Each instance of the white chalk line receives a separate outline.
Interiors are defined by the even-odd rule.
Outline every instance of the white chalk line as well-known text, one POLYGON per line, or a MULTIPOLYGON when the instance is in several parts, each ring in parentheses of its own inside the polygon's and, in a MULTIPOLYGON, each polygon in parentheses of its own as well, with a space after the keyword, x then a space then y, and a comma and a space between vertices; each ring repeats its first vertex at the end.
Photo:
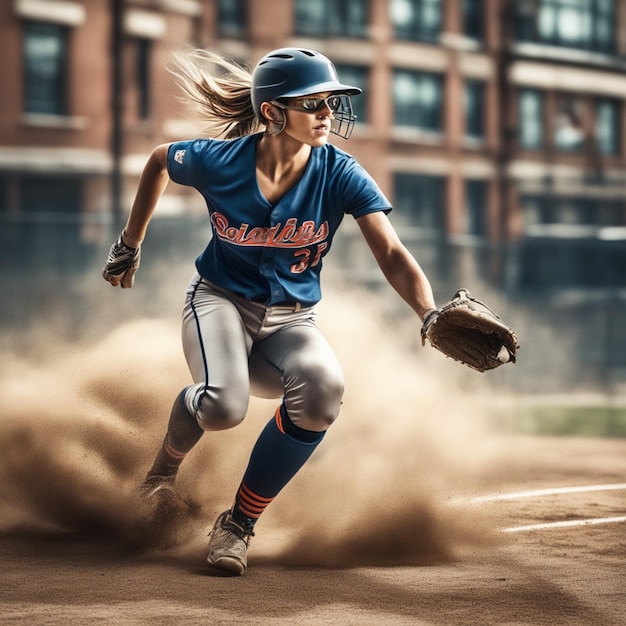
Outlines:
MULTIPOLYGON (((470 503, 480 503, 503 500, 510 500, 526 498, 578 493, 619 490, 626 490, 626 483, 619 483, 615 484, 593 485, 555 488, 550 489, 530 490, 521 492, 505 494, 500 494, 481 496, 463 500, 470 503)), ((461 500, 456 501, 461 503, 461 500)))
MULTIPOLYGON (((496 494, 455 500, 456 503, 479 503, 558 495, 580 493, 621 490, 626 489, 626 483, 579 486, 532 490, 506 494, 496 494)), ((626 522, 626 516, 614 516, 616 517, 592 518, 542 523, 512 527, 501 529, 501 532, 508 533, 525 532, 539 530, 561 528, 579 527, 626 522)))
POLYGON ((560 528, 576 527, 597 525, 624 522, 626 522, 626 516, 616 516, 618 517, 598 518, 593 518, 577 520, 570 520, 557 522, 543 523, 522 526, 512 527, 501 529, 501 532, 507 533, 524 532, 538 530, 560 528))

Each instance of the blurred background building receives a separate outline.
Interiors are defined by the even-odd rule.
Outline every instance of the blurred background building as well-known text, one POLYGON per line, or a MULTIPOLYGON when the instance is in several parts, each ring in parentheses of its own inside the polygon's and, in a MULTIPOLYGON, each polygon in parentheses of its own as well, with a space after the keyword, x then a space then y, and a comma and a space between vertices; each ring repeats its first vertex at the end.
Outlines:
MULTIPOLYGON (((359 119, 350 142, 334 138, 335 143, 355 155, 394 203, 393 223, 447 298, 452 287, 479 282, 554 316, 555 324, 571 323, 572 333, 582 335, 581 352, 613 375, 626 367, 626 326, 622 312, 626 280, 626 72, 626 3, 619 0, 162 0, 6 0, 0 4, 0 49, 4 64, 0 126, 0 269, 9 291, 19 271, 77 271, 98 260, 125 219, 142 165, 155 144, 201 135, 166 68, 169 52, 193 45, 220 52, 250 67, 268 50, 286 45, 315 48, 332 58, 343 81, 363 87, 364 95, 352 99, 359 119)), ((158 212, 180 224, 205 212, 195 192, 170 184, 158 212)), ((366 283, 377 282, 371 266, 354 251, 353 270, 366 283)), ((352 250, 349 231, 342 249, 352 250)))

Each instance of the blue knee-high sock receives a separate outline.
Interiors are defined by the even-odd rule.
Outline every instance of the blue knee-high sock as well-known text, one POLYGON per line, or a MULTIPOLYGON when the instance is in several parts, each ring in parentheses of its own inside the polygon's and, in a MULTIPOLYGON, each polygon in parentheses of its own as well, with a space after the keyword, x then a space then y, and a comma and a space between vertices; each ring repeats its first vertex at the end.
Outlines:
POLYGON ((274 498, 306 462, 324 437, 325 432, 308 431, 298 427, 291 422, 282 404, 261 433, 252 451, 248 466, 237 494, 233 511, 235 519, 249 527, 253 525, 274 498))

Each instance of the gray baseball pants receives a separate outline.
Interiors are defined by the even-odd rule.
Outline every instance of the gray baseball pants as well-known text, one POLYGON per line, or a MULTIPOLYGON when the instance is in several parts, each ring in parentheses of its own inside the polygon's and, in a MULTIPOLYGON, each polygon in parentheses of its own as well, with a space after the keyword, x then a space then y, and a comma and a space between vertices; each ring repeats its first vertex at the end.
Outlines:
POLYGON ((312 431, 325 431, 338 415, 343 394, 344 382, 342 370, 334 352, 315 324, 314 307, 284 306, 268 306, 241 298, 207 281, 196 274, 190 282, 183 314, 182 331, 183 350, 194 382, 186 391, 185 404, 203 429, 213 431, 231 428, 242 422, 247 411, 250 395, 266 398, 282 398, 290 420, 298 427, 312 431))

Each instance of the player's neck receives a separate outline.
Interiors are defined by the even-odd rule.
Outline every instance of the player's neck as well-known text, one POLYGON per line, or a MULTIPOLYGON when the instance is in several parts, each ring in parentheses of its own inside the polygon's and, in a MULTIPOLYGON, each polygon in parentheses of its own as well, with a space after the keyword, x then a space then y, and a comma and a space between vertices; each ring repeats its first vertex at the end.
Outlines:
POLYGON ((298 183, 306 167, 311 150, 310 146, 287 141, 277 141, 273 138, 263 137, 257 145, 256 164, 256 173, 257 183, 262 194, 272 205, 276 204, 282 196, 298 183))
POLYGON ((305 168, 310 155, 311 149, 309 145, 296 142, 287 138, 270 137, 264 136, 259 141, 257 145, 256 160, 257 169, 265 178, 277 185, 285 178, 299 177, 305 168))

